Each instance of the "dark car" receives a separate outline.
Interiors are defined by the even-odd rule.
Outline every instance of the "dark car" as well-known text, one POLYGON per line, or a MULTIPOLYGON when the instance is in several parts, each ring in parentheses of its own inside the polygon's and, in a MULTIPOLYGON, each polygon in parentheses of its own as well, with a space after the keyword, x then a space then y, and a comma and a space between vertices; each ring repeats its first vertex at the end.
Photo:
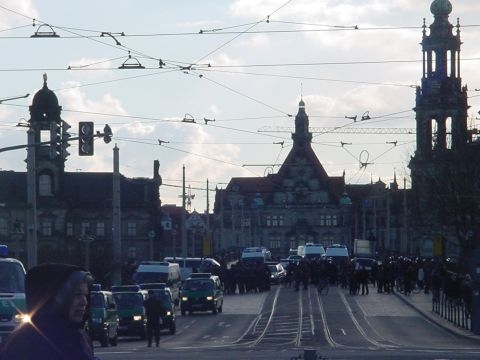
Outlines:
POLYGON ((185 315, 187 311, 191 314, 194 311, 212 311, 213 314, 221 313, 223 308, 223 291, 219 277, 208 273, 196 273, 198 274, 193 274, 183 283, 181 291, 181 314, 185 315))
POLYGON ((267 265, 271 275, 270 276, 270 282, 273 284, 278 284, 282 282, 285 278, 287 274, 287 273, 284 267, 279 263, 275 264, 269 264, 267 265))
POLYGON ((146 298, 147 291, 143 290, 139 290, 135 292, 112 289, 112 290, 116 290, 113 294, 118 308, 119 322, 119 335, 134 336, 138 336, 142 339, 146 339, 146 317, 143 303, 146 298))

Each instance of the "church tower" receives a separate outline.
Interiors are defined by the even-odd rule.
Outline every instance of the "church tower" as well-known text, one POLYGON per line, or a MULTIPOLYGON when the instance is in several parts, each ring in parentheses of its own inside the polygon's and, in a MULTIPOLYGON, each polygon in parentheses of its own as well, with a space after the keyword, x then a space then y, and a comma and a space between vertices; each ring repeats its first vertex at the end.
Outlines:
POLYGON ((58 99, 54 92, 47 87, 47 74, 43 75, 44 80, 43 87, 35 94, 30 107, 30 115, 31 117, 29 121, 30 131, 33 131, 33 143, 36 144, 35 149, 35 168, 37 193, 41 198, 55 197, 60 195, 63 187, 63 181, 65 166, 65 161, 68 155, 66 149, 69 145, 67 140, 70 136, 68 133, 69 125, 60 118, 62 106, 59 106, 58 99))
POLYGON ((460 74, 460 51, 461 45, 459 21, 455 27, 449 22, 449 15, 452 11, 452 6, 449 0, 434 0, 430 7, 434 20, 430 27, 429 35, 424 20, 422 46, 423 60, 423 72, 420 86, 416 90, 416 104, 414 110, 416 114, 416 151, 409 164, 412 178, 412 189, 419 201, 419 211, 423 212, 430 206, 434 191, 441 191, 441 185, 438 181, 442 175, 441 171, 446 166, 457 166, 453 159, 464 151, 471 139, 467 127, 467 112, 469 107, 467 101, 467 87, 462 85, 460 74))

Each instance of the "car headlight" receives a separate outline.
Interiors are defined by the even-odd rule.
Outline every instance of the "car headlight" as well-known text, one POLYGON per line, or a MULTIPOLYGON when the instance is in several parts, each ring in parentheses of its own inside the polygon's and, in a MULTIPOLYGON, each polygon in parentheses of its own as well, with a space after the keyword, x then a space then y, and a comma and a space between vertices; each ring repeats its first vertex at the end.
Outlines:
POLYGON ((206 299, 208 301, 212 301, 213 300, 213 296, 207 296, 206 299))
POLYGON ((171 316, 172 315, 171 311, 167 311, 166 314, 167 316, 171 316))
POLYGON ((188 299, 188 297, 183 297, 182 296, 181 301, 187 301, 188 299))
POLYGON ((15 322, 18 323, 27 323, 31 321, 31 319, 29 315, 28 314, 24 314, 20 313, 15 315, 15 322))
POLYGON ((142 320, 142 316, 140 315, 134 315, 133 317, 133 321, 140 321, 142 320))

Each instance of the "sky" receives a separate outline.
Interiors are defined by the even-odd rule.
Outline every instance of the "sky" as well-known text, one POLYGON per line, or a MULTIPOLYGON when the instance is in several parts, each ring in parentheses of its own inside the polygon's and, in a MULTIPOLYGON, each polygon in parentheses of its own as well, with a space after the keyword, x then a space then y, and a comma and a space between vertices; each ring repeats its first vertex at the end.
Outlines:
MULTIPOLYGON (((160 190, 162 204, 181 204, 183 170, 192 210, 203 212, 207 207, 207 180, 210 212, 213 208, 215 186, 223 189, 232 177, 262 177, 276 172, 292 147, 291 135, 299 101, 303 98, 313 134, 312 147, 329 176, 344 176, 347 184, 363 184, 380 179, 386 183, 392 182, 395 173, 400 187, 410 184, 408 163, 415 150, 415 112, 415 86, 420 85, 422 73, 421 48, 423 18, 428 26, 433 22, 429 0, 148 0, 130 1, 0 0, 0 101, 31 94, 27 97, 0 103, 0 147, 27 144, 26 128, 15 125, 30 118, 29 109, 33 96, 43 85, 43 73, 47 74, 49 88, 55 92, 62 107, 61 118, 71 125, 71 136, 78 135, 78 121, 93 121, 98 132, 107 124, 113 129, 113 141, 107 145, 100 139, 95 140, 95 156, 78 157, 78 143, 72 140, 65 169, 69 172, 110 172, 113 168, 113 146, 119 147, 121 173, 128 177, 153 177, 153 162, 158 159, 163 183, 160 190), (30 37, 55 33, 58 37, 30 37)), ((478 128, 480 115, 480 45, 480 2, 476 0, 451 0, 453 10, 449 20, 455 25, 459 17, 462 42, 461 78, 469 91, 469 127, 478 128)), ((26 171, 26 149, 0 152, 1 170, 26 171)))

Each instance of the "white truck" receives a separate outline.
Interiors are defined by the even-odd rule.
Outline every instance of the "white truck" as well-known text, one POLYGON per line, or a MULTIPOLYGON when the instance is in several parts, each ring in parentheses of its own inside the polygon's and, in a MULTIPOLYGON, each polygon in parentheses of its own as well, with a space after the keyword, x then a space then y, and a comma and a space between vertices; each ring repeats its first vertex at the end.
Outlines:
POLYGON ((369 258, 375 258, 375 241, 371 240, 363 239, 354 239, 353 255, 356 257, 369 258))

